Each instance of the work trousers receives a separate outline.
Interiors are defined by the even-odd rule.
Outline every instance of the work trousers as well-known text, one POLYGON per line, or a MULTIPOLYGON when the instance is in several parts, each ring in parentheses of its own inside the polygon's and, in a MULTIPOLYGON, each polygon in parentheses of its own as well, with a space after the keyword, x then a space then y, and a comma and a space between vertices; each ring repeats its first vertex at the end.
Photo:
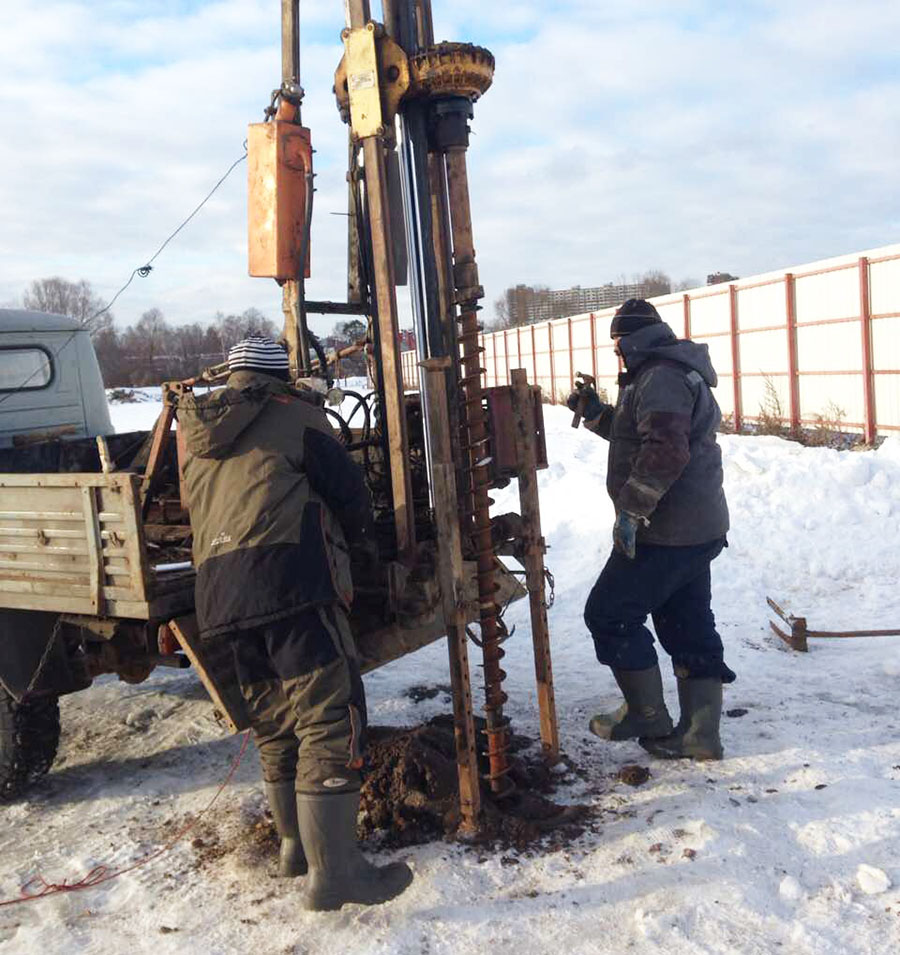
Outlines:
POLYGON ((725 683, 733 682, 735 675, 724 663, 722 641, 716 629, 711 604, 710 564, 725 546, 725 538, 693 546, 669 546, 638 544, 633 561, 614 549, 588 598, 583 616, 593 638, 598 660, 614 669, 625 670, 649 669, 658 663, 652 632, 645 626, 646 616, 651 615, 658 640, 671 658, 676 676, 684 678, 707 678, 720 676, 725 683))
POLYGON ((339 605, 311 608, 283 620, 231 635, 237 677, 251 716, 253 734, 260 755, 265 781, 278 782, 294 779, 298 794, 357 791, 361 784, 362 754, 366 724, 366 703, 353 638, 345 612, 339 605))

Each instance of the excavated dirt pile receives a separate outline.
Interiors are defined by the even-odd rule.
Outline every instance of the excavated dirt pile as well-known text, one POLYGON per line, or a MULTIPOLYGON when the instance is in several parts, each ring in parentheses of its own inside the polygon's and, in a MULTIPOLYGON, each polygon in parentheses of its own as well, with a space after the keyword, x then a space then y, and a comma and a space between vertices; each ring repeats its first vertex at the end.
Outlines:
MULTIPOLYGON (((446 714, 412 729, 371 727, 366 754, 368 769, 361 800, 360 837, 381 834, 385 846, 410 845, 452 836, 459 828, 458 785, 452 717, 446 714)), ((555 775, 539 757, 530 759, 514 757, 510 776, 516 787, 514 795, 496 801, 486 784, 482 782, 483 827, 480 838, 521 849, 550 831, 564 829, 567 835, 581 834, 588 810, 581 806, 560 806, 546 797, 553 792, 555 775)), ((511 750, 519 753, 530 741, 514 736, 511 750)), ((484 722, 476 719, 476 729, 481 730, 484 722)), ((485 757, 482 774, 489 769, 485 757)))

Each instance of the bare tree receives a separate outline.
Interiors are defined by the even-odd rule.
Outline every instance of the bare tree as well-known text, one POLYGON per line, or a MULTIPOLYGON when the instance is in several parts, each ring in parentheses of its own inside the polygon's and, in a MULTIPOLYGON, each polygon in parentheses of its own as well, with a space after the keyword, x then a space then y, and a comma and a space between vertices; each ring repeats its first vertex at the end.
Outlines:
POLYGON ((658 269, 652 269, 646 271, 639 276, 637 280, 640 284, 644 285, 644 296, 647 298, 670 293, 672 290, 672 285, 670 277, 664 272, 658 269))
POLYGON ((702 284, 695 278, 688 277, 677 281, 673 284, 672 291, 683 291, 698 287, 702 284))
POLYGON ((91 284, 83 279, 76 283, 57 276, 34 280, 23 296, 23 302, 26 309, 63 315, 73 318, 90 331, 93 336, 112 326, 112 316, 106 308, 106 301, 94 293, 91 284))
MULTIPOLYGON (((338 350, 355 344, 367 336, 367 324, 359 319, 349 319, 336 324, 331 334, 322 338, 322 344, 326 351, 330 349, 338 350)), ((365 355, 362 351, 340 360, 340 377, 363 376, 367 373, 365 355)))
POLYGON ((251 307, 238 315, 233 314, 225 315, 219 311, 215 317, 221 339, 223 358, 231 347, 239 341, 251 335, 265 336, 275 339, 279 337, 279 332, 274 323, 256 308, 251 307))

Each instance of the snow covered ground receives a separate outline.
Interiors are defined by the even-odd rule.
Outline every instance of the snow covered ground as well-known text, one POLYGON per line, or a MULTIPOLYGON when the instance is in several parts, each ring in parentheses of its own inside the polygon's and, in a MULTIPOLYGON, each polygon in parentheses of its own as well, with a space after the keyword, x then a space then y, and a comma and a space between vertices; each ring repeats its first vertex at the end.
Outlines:
MULTIPOLYGON (((14 953, 411 953, 724 953, 895 953, 900 950, 900 637, 814 642, 808 656, 787 651, 767 629, 766 594, 821 629, 900 627, 900 438, 867 453, 809 449, 771 437, 722 437, 733 526, 729 547, 714 565, 714 607, 737 683, 726 688, 725 761, 699 765, 653 761, 635 743, 600 744, 586 729, 590 714, 617 701, 612 677, 596 663, 581 617, 584 599, 609 550, 613 513, 604 490, 606 443, 583 430, 573 431, 566 409, 546 408, 551 467, 540 476, 543 520, 558 591, 550 615, 557 700, 563 746, 582 772, 566 774, 557 799, 591 804, 597 825, 574 842, 519 854, 437 843, 403 852, 417 876, 403 897, 386 906, 313 916, 296 907, 299 886, 271 879, 254 835, 264 807, 256 755, 250 751, 216 806, 189 838, 153 864, 96 889, 0 910, 0 951, 14 953), (650 781, 635 789, 616 779, 617 770, 631 762, 650 767, 650 781)), ((194 675, 161 671, 140 687, 102 679, 89 691, 64 699, 60 761, 29 799, 0 809, 0 897, 9 898, 36 870, 55 880, 79 878, 97 863, 122 866, 157 847, 211 798, 241 744, 221 732, 194 675)), ((372 723, 413 724, 450 708, 442 695, 415 705, 403 692, 412 685, 447 683, 446 649, 440 643, 366 677, 372 723)), ((519 603, 507 615, 519 630, 506 645, 510 715, 518 732, 538 736, 526 607, 519 603)), ((112 408, 121 429, 135 428, 135 415, 156 413, 150 403, 112 408)), ((516 507, 515 486, 495 495, 499 510, 516 507)), ((675 680, 665 668, 673 709, 675 680)))

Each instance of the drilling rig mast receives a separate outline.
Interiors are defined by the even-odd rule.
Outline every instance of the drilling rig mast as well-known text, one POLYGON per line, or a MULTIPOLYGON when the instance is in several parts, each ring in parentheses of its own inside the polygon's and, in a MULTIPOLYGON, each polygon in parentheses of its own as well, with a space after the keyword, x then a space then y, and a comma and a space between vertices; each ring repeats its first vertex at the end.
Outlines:
POLYGON ((250 274, 276 279, 282 288, 285 340, 296 380, 329 379, 329 362, 306 325, 309 313, 365 315, 370 333, 360 345, 371 358, 372 395, 351 395, 352 416, 330 411, 343 441, 364 470, 376 513, 380 567, 357 569, 352 623, 365 670, 447 636, 449 651, 462 818, 468 829, 477 827, 480 808, 479 748, 486 751, 489 766, 486 781, 497 799, 511 794, 508 717, 504 714, 504 607, 527 592, 500 557, 519 561, 529 597, 543 752, 553 760, 559 749, 553 688, 536 471, 546 465, 540 392, 516 369, 508 386, 484 389, 478 314, 483 294, 476 261, 468 183, 467 153, 475 103, 491 86, 495 61, 488 50, 470 44, 434 42, 431 0, 382 0, 382 22, 374 22, 368 0, 345 0, 344 55, 334 75, 339 116, 348 124, 348 293, 346 303, 307 301, 313 186, 311 134, 301 122, 299 0, 282 0, 282 78, 264 122, 252 125, 248 134, 250 274), (420 368, 419 392, 405 392, 401 369, 397 287, 407 272, 420 368), (468 637, 481 647, 484 684, 484 739, 477 737, 469 678, 468 637), (507 483, 518 478, 522 514, 490 515, 490 489, 507 483))

